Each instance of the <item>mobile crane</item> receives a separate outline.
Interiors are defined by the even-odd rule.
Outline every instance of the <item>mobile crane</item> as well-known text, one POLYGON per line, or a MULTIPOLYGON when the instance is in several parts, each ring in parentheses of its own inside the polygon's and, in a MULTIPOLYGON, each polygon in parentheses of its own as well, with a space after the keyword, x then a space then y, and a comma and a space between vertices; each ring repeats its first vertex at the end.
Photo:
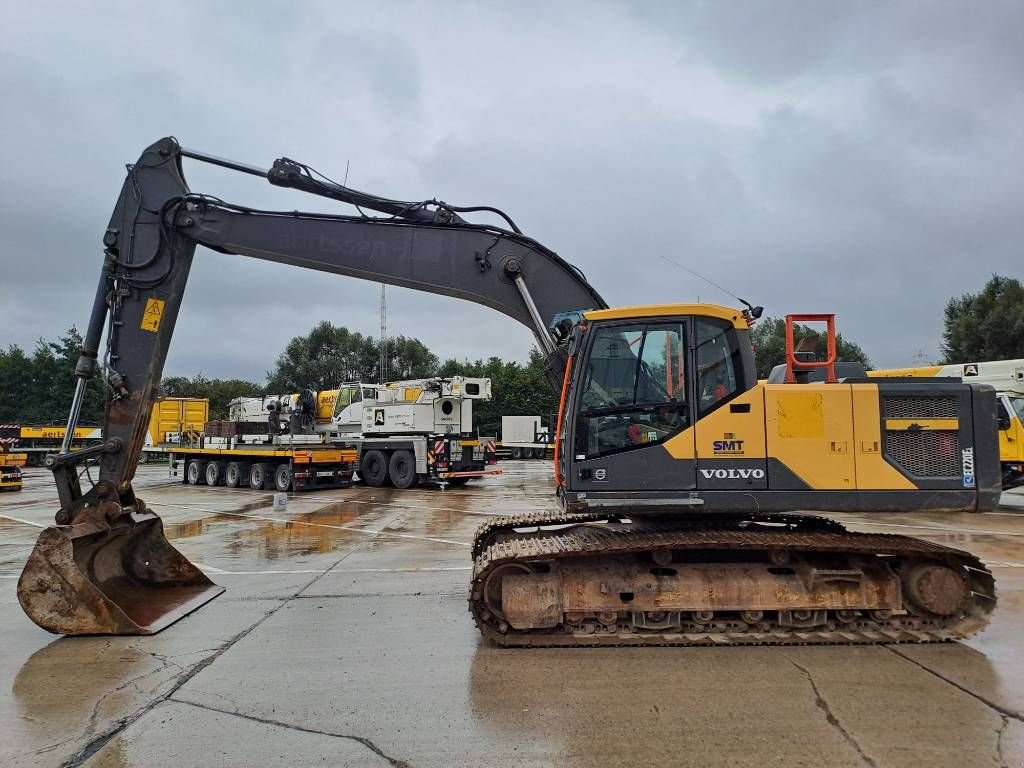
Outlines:
POLYGON ((196 246, 467 299, 502 312, 530 328, 547 359, 547 374, 561 393, 555 444, 555 472, 562 511, 494 519, 481 526, 474 540, 469 608, 483 636, 508 646, 927 642, 966 636, 984 626, 995 603, 994 580, 980 560, 963 551, 907 537, 849 532, 833 521, 794 510, 878 512, 989 510, 998 503, 1000 483, 994 391, 964 383, 888 380, 772 385, 757 382, 748 329, 760 309, 691 304, 610 308, 579 270, 521 231, 502 211, 484 206, 461 208, 436 200, 407 202, 376 197, 334 183, 307 166, 282 157, 268 171, 183 148, 169 137, 147 148, 129 170, 105 235, 103 263, 80 359, 67 432, 73 433, 86 382, 96 372, 103 326, 109 321, 102 367, 110 391, 101 446, 48 456, 61 500, 55 526, 43 531, 22 572, 17 595, 30 618, 59 634, 149 634, 160 630, 223 592, 168 543, 158 517, 135 495, 131 483, 155 386, 160 377, 196 246), (260 210, 189 192, 181 170, 186 157, 380 213, 383 217, 260 210), (82 490, 77 464, 98 456, 99 480, 82 490), (469 223, 463 214, 485 211, 503 218, 507 226, 469 223))

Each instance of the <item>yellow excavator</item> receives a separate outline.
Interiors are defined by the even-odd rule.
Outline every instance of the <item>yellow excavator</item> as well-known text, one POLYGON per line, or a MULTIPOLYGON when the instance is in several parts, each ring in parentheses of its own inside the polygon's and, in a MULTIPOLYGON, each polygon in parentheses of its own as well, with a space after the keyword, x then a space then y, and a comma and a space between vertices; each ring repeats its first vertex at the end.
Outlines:
POLYGON ((442 294, 486 305, 528 326, 546 357, 548 376, 560 393, 555 466, 561 510, 490 520, 475 535, 468 607, 483 636, 513 646, 652 645, 926 642, 967 636, 985 625, 996 601, 992 574, 970 553, 902 536, 849 532, 837 522, 801 510, 876 513, 982 511, 997 505, 1001 487, 993 388, 922 380, 834 379, 834 343, 825 383, 758 383, 748 331, 761 308, 690 304, 610 308, 578 269, 526 234, 502 211, 488 206, 459 207, 437 200, 410 202, 382 198, 345 187, 287 157, 263 169, 183 148, 171 137, 148 147, 129 169, 103 240, 104 258, 81 355, 68 427, 72 434, 87 381, 100 368, 109 394, 102 445, 49 455, 60 499, 55 525, 43 531, 18 583, 18 596, 27 614, 42 627, 61 634, 148 634, 159 631, 223 592, 166 540, 159 517, 133 492, 132 479, 196 246, 442 294), (186 158, 267 179, 270 183, 356 206, 359 215, 260 210, 188 191, 181 165, 186 158), (98 480, 83 490, 77 465, 89 457, 99 460, 98 480), (502 218, 503 226, 467 222, 470 212, 502 218))

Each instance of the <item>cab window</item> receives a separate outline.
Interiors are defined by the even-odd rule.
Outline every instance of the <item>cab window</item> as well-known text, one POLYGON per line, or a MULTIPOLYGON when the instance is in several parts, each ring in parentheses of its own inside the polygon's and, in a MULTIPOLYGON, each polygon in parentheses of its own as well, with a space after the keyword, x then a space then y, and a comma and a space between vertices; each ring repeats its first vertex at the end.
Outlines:
POLYGON ((1009 398, 1018 419, 1024 424, 1024 397, 1019 398, 1009 398))
POLYGON ((589 359, 582 384, 582 394, 576 427, 575 453, 589 458, 659 443, 689 425, 689 412, 686 401, 685 340, 685 325, 679 322, 642 324, 596 328, 591 346, 589 359))
POLYGON ((744 390, 742 379, 743 365, 736 333, 730 322, 713 318, 699 318, 695 321, 697 393, 700 417, 710 413, 733 398, 744 390))

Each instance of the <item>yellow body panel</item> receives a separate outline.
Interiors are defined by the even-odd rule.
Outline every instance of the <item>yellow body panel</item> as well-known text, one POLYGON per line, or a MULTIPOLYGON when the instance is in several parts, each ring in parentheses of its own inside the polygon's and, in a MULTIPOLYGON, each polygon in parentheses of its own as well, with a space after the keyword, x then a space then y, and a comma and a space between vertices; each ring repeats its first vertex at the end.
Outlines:
POLYGON ((703 418, 695 425, 695 455, 700 459, 723 458, 730 457, 748 459, 766 458, 768 454, 765 430, 765 415, 764 386, 755 386, 703 418), (735 413, 730 406, 749 404, 749 413, 735 413), (722 448, 714 444, 723 442, 729 444, 724 453, 722 448))
POLYGON ((937 376, 944 366, 934 365, 932 366, 927 366, 908 368, 876 370, 867 371, 867 376, 880 378, 897 377, 933 377, 937 376))
POLYGON ((740 310, 713 304, 665 304, 663 305, 647 305, 588 311, 583 313, 584 318, 590 321, 617 320, 626 320, 636 318, 684 316, 699 316, 720 318, 732 322, 733 326, 742 330, 748 329, 748 323, 740 310))
POLYGON ((845 490, 857 487, 853 443, 854 438, 852 394, 849 385, 768 385, 764 386, 766 436, 768 455, 780 461, 809 486, 815 489, 845 490))
POLYGON ((916 487, 913 483, 884 459, 882 451, 882 440, 878 390, 875 384, 852 384, 853 417, 855 428, 854 447, 857 483, 857 487, 861 489, 909 490, 916 487))
MULTIPOLYGON (((913 490, 916 486, 883 458, 879 394, 875 384, 834 385, 822 384, 792 385, 760 383, 689 428, 667 440, 662 446, 677 460, 776 459, 813 489, 830 490, 913 490), (729 405, 750 405, 749 413, 736 413, 729 405)), ((925 429, 956 429, 958 420, 892 420, 891 429, 907 429, 916 424, 925 429)))
POLYGON ((689 427, 665 441, 662 445, 674 459, 681 460, 694 460, 696 457, 696 448, 695 443, 696 431, 696 427, 689 427))

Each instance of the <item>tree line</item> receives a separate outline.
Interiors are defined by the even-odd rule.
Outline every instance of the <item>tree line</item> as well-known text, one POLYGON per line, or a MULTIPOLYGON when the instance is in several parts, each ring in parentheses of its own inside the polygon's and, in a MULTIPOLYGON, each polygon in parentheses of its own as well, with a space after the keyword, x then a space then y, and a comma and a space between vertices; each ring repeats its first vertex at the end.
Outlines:
MULTIPOLYGON (((231 398, 295 392, 304 388, 329 390, 344 381, 376 382, 379 378, 380 340, 325 321, 287 343, 262 383, 240 379, 209 378, 200 373, 192 377, 174 376, 164 378, 159 388, 164 396, 209 398, 211 418, 226 418, 231 398)), ((501 415, 546 415, 557 409, 557 396, 546 383, 542 355, 534 348, 526 364, 494 357, 472 361, 450 359, 442 361, 418 339, 399 335, 385 341, 385 380, 392 381, 441 375, 491 378, 493 400, 475 405, 475 422, 482 433, 497 434, 501 415)), ((73 371, 82 339, 73 327, 54 341, 40 340, 31 354, 14 344, 0 350, 0 422, 29 423, 60 423, 65 419, 75 386, 73 371)), ((952 363, 1024 357, 1024 286, 1016 279, 994 275, 978 293, 950 298, 945 308, 942 341, 943 362, 952 363)), ((784 362, 785 320, 767 317, 751 331, 759 379, 766 377, 771 368, 784 362)), ((88 387, 80 423, 95 424, 101 420, 105 394, 103 385, 96 380, 88 387)), ((839 359, 871 365, 868 356, 859 345, 839 335, 839 359)), ((795 334, 798 340, 814 333, 810 328, 798 327, 795 334)), ((824 355, 824 337, 818 335, 818 355, 824 355)))

